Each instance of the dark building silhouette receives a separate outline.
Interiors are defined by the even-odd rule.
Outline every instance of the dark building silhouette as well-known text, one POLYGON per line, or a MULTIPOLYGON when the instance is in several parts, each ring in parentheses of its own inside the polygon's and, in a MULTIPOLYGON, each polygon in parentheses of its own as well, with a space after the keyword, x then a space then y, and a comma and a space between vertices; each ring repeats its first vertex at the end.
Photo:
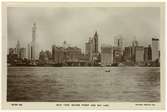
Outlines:
POLYGON ((56 45, 52 45, 52 59, 55 60, 55 56, 56 54, 55 49, 56 51, 56 45))
POLYGON ((94 38, 94 51, 93 49, 94 53, 98 53, 98 36, 97 32, 95 32, 94 36, 93 40, 94 38))
POLYGON ((101 65, 104 66, 109 66, 113 64, 113 47, 110 45, 103 45, 101 48, 101 65))
POLYGON ((123 54, 123 57, 124 61, 129 62, 133 61, 132 60, 132 47, 130 45, 129 47, 125 47, 123 54))
POLYGON ((144 60, 144 47, 142 46, 136 46, 135 49, 135 63, 138 64, 143 64, 144 60))
POLYGON ((152 59, 152 52, 151 45, 149 45, 149 46, 144 48, 144 61, 147 63, 151 61, 152 59))
POLYGON ((118 47, 113 47, 113 63, 118 64, 122 62, 122 48, 118 47))
POLYGON ((32 49, 31 54, 32 56, 32 60, 36 60, 37 54, 36 56, 37 51, 36 44, 36 23, 33 23, 32 30, 32 40, 31 44, 32 48, 31 51, 32 49))
POLYGON ((157 38, 152 38, 152 61, 160 60, 159 59, 159 39, 157 38))
POLYGON ((19 59, 20 57, 20 41, 18 39, 16 46, 16 53, 19 59))
POLYGON ((69 47, 65 49, 66 54, 65 52, 66 55, 65 58, 66 56, 66 61, 69 62, 79 62, 79 61, 81 54, 81 49, 77 47, 69 47))
POLYGON ((139 41, 135 40, 133 41, 132 42, 132 62, 135 63, 136 61, 136 47, 138 46, 138 42, 139 41))
POLYGON ((88 42, 85 43, 85 54, 89 57, 90 57, 91 47, 91 37, 90 37, 88 42))

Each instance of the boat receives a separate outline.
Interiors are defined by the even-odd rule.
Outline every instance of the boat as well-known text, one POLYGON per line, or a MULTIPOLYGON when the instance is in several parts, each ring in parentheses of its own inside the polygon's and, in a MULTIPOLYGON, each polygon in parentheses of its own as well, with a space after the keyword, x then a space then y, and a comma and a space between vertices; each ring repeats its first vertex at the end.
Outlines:
POLYGON ((110 72, 110 70, 105 70, 105 72, 110 72))

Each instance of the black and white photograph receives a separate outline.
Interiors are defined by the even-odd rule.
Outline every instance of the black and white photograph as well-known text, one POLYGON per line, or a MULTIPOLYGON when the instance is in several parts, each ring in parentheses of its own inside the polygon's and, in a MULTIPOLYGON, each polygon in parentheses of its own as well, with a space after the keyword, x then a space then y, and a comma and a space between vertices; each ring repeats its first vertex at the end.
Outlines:
POLYGON ((63 102, 76 103, 82 103, 86 102, 91 103, 101 103, 105 102, 120 103, 131 103, 140 104, 140 102, 146 102, 154 106, 154 103, 162 103, 162 84, 161 79, 163 75, 161 68, 163 65, 161 60, 163 53, 161 44, 163 40, 162 13, 162 4, 155 6, 144 5, 138 6, 133 4, 129 6, 125 5, 105 5, 85 5, 81 6, 76 4, 62 6, 63 2, 61 5, 43 6, 36 5, 11 6, 6 7, 6 38, 7 42, 6 53, 6 102, 16 102, 16 104, 20 102, 45 102, 57 102, 61 104, 63 102))

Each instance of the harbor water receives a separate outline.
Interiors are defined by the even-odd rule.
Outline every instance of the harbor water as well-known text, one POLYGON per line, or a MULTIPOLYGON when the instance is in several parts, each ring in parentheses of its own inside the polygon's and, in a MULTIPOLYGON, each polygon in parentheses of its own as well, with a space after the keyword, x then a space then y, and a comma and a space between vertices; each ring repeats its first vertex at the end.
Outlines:
POLYGON ((160 68, 158 67, 8 67, 7 76, 7 101, 26 102, 160 102, 160 68))

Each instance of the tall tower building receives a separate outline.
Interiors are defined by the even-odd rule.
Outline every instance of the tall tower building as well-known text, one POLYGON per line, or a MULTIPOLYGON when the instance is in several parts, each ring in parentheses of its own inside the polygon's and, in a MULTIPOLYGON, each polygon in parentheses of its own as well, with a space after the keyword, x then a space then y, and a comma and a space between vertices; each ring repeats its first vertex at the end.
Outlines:
POLYGON ((98 53, 98 36, 97 32, 95 32, 94 37, 94 52, 97 53, 98 53))
POLYGON ((20 57, 21 59, 25 59, 26 57, 26 48, 21 48, 20 51, 20 57))
POLYGON ((31 46, 32 45, 28 44, 28 48, 27 52, 28 56, 28 59, 31 60, 31 46))
POLYGON ((152 52, 151 45, 149 45, 148 48, 148 60, 151 61, 152 59, 152 52))
POLYGON ((32 55, 31 53, 32 57, 32 60, 36 60, 36 23, 33 23, 32 30, 32 55))
POLYGON ((154 61, 158 59, 159 59, 159 39, 155 38, 152 38, 152 61, 154 61))
POLYGON ((132 62, 135 62, 136 60, 136 47, 140 46, 138 45, 138 41, 137 40, 133 40, 132 43, 132 62))
POLYGON ((55 61, 56 53, 56 45, 52 45, 52 57, 53 61, 55 61))
POLYGON ((90 37, 88 42, 85 43, 85 53, 86 55, 90 56, 91 48, 91 37, 90 37))
POLYGON ((113 64, 113 47, 110 45, 104 46, 104 44, 101 48, 101 63, 104 67, 105 66, 113 64))
POLYGON ((16 47, 16 53, 18 57, 19 59, 20 57, 20 43, 18 39, 16 47))
POLYGON ((144 47, 142 46, 136 46, 135 51, 135 62, 139 64, 140 63, 144 62, 144 47))
POLYGON ((90 50, 90 52, 89 61, 93 64, 97 64, 97 62, 99 58, 98 45, 98 35, 96 31, 92 39, 89 39, 90 45, 90 46, 88 44, 87 48, 89 46, 90 50))

